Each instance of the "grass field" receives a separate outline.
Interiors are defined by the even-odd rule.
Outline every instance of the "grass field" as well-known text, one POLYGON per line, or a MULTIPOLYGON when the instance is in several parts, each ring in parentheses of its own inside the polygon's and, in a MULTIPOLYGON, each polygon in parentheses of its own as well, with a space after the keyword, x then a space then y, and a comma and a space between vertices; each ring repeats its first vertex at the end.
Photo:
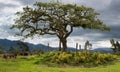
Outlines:
POLYGON ((90 68, 81 68, 75 67, 77 68, 73 67, 66 67, 60 68, 54 67, 50 67, 43 65, 37 65, 33 63, 39 58, 29 57, 18 57, 17 59, 13 59, 5 60, 1 58, 0 59, 0 72, 120 72, 120 62, 116 62, 116 63, 112 65, 102 66, 90 68))

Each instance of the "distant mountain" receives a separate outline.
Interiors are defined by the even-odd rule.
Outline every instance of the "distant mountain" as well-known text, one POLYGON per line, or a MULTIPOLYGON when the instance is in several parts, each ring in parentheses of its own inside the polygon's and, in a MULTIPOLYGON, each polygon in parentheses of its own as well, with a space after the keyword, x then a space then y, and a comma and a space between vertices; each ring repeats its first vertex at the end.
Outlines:
MULTIPOLYGON (((20 48, 18 44, 16 44, 20 41, 19 40, 15 41, 13 41, 6 39, 0 39, 0 46, 2 46, 4 50, 7 50, 11 47, 20 48)), ((27 44, 32 52, 35 48, 40 50, 47 51, 48 51, 48 46, 41 44, 34 44, 25 42, 25 44, 27 44)), ((49 47, 50 50, 55 50, 55 48, 49 47)))
MULTIPOLYGON (((19 40, 15 41, 13 41, 6 39, 0 39, 0 46, 2 46, 4 50, 7 50, 11 47, 20 48, 19 45, 16 44, 20 41, 19 40)), ((27 44, 32 52, 36 47, 36 49, 41 50, 45 52, 47 52, 48 51, 48 47, 50 50, 50 51, 57 50, 57 48, 49 47, 47 46, 42 44, 34 44, 26 42, 24 43, 27 44)), ((98 52, 105 53, 109 53, 113 54, 114 52, 112 49, 108 48, 95 48, 97 49, 88 50, 91 52, 98 52)), ((71 47, 70 47, 69 46, 67 50, 70 51, 74 51, 75 53, 76 49, 71 47)), ((81 50, 82 52, 84 49, 81 50)), ((79 51, 80 51, 80 50, 79 50, 79 51)))
POLYGON ((109 48, 97 48, 90 51, 92 52, 96 52, 105 53, 109 53, 114 54, 114 53, 113 49, 109 48))

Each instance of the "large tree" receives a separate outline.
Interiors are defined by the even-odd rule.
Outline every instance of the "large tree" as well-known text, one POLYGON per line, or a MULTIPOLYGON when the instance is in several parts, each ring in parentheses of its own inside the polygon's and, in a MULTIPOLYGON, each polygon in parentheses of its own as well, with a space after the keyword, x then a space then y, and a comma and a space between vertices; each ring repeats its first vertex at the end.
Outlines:
POLYGON ((95 12, 94 9, 83 6, 79 6, 75 4, 64 4, 60 2, 51 2, 47 3, 37 2, 32 6, 34 7, 27 6, 23 8, 23 11, 19 12, 18 12, 15 14, 19 17, 15 20, 15 24, 11 27, 14 28, 16 28, 20 30, 20 35, 26 38, 28 37, 32 37, 36 35, 44 35, 48 34, 52 35, 56 35, 59 39, 60 44, 62 44, 63 50, 61 51, 66 51, 67 49, 67 39, 73 31, 73 28, 93 29, 98 30, 109 30, 109 29, 102 21, 97 18, 98 13, 95 12))

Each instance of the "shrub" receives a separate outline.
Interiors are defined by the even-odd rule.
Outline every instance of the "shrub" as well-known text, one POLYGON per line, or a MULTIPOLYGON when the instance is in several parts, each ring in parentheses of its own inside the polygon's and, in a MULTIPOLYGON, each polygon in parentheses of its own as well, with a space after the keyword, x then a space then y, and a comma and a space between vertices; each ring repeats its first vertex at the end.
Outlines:
POLYGON ((116 51, 118 52, 115 52, 115 54, 120 56, 120 51, 116 51))
POLYGON ((45 53, 42 57, 41 55, 41 59, 38 61, 42 61, 41 60, 46 62, 49 63, 62 64, 75 65, 88 64, 88 65, 91 64, 99 65, 100 64, 104 64, 108 63, 117 59, 117 56, 116 55, 108 54, 103 54, 95 52, 93 53, 86 51, 84 51, 82 52, 77 53, 73 52, 53 52, 46 54, 45 53))

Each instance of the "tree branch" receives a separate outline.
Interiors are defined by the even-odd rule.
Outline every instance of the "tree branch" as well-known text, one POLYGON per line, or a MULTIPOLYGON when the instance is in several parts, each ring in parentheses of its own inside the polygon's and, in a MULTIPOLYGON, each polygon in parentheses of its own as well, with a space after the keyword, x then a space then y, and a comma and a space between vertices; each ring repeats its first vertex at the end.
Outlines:
POLYGON ((73 31, 73 26, 70 26, 70 31, 66 33, 65 38, 67 38, 73 31))

